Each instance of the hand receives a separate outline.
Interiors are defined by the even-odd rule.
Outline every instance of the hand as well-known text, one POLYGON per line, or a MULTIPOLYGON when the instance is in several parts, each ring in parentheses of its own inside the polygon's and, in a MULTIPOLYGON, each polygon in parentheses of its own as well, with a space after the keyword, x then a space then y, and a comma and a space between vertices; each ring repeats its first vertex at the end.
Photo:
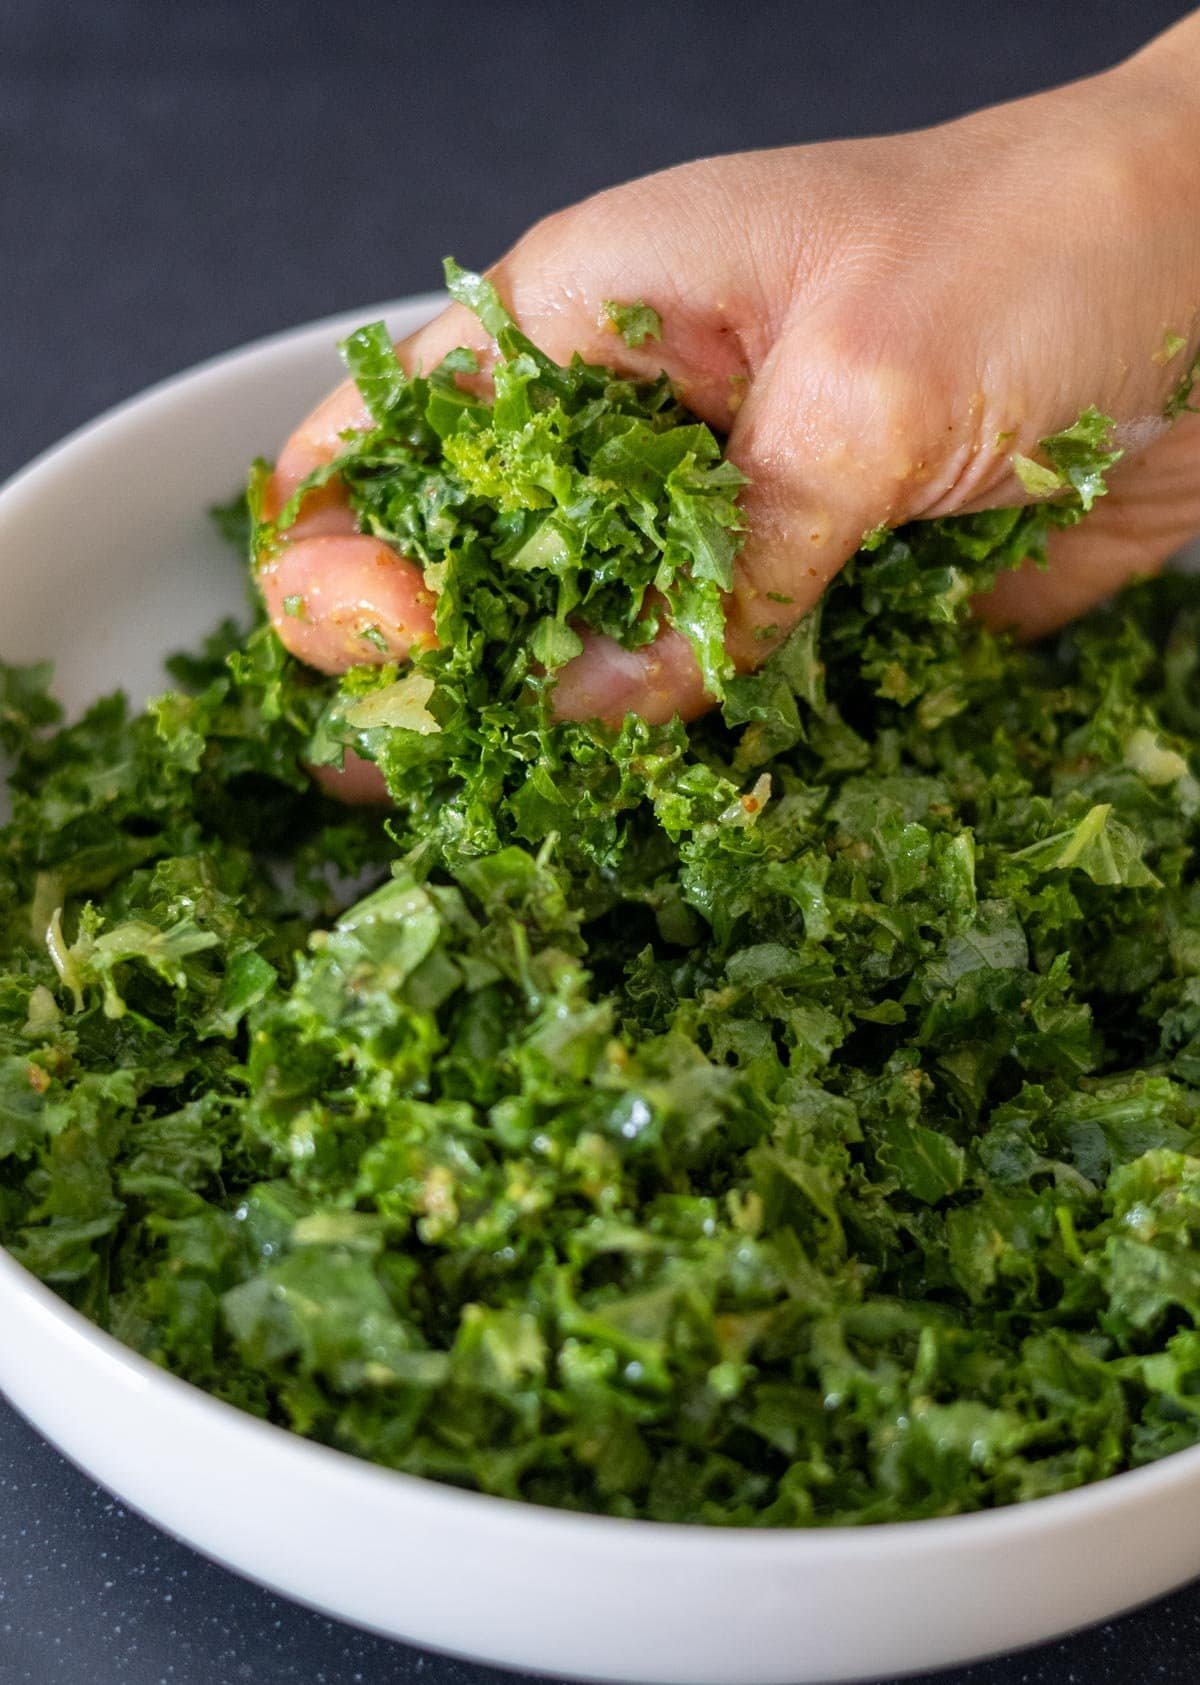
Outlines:
MULTIPOLYGON (((1022 568, 977 605, 986 619, 1034 637, 1066 621, 1134 575, 1150 573, 1200 528, 1200 417, 1162 418, 1200 346, 1200 15, 1186 20, 1127 63, 1091 80, 915 134, 724 157, 685 166, 601 194, 538 225, 489 273, 526 333, 560 360, 574 352, 646 376, 665 366, 694 412, 728 436, 728 452, 751 479, 743 500, 749 529, 728 608, 728 650, 742 669, 759 663, 874 527, 1028 501, 1011 463, 1093 404, 1114 418, 1125 458, 1111 476, 1110 493, 1084 525, 1053 535, 1049 571, 1022 568), (638 298, 659 310, 665 338, 630 351, 605 323, 603 301, 638 298)), ((355 527, 335 486, 311 497, 263 588, 278 631, 298 656, 332 672, 362 658, 361 623, 378 626, 393 657, 433 634, 429 600, 416 567, 355 527), (287 618, 282 599, 300 591, 311 605, 308 623, 287 618)), ((673 631, 633 653, 596 634, 557 680, 556 708, 562 718, 691 717, 708 705, 688 645, 673 631)), ((367 424, 355 388, 347 383, 314 412, 285 445, 269 493, 269 511, 279 508, 306 473, 336 452, 341 430, 367 424)), ((399 347, 405 366, 429 368, 460 343, 490 352, 478 322, 456 306, 399 347)))

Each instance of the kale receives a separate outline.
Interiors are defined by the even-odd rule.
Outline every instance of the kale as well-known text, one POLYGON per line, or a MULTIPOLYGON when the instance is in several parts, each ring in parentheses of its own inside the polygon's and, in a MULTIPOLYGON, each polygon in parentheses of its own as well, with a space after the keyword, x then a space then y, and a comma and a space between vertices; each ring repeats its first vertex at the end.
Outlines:
MULTIPOLYGON (((494 404, 458 386, 465 355, 410 380, 377 327, 350 336, 345 352, 373 418, 337 459, 362 523, 422 562, 438 592, 439 649, 333 681, 299 668, 261 621, 171 665, 177 688, 136 716, 115 696, 62 727, 42 667, 0 671, 0 732, 14 759, 11 820, 0 834, 0 1236, 17 1258, 134 1349, 241 1407, 378 1463, 493 1493, 569 1508, 716 1524, 829 1525, 975 1510, 1077 1486, 1200 1440, 1200 891, 1193 865, 1200 800, 1200 581, 1176 575, 1142 586, 1039 648, 1017 649, 970 617, 970 599, 1095 500, 1112 454, 1099 416, 1042 443, 1051 502, 877 533, 757 675, 720 677, 723 708, 691 728, 554 724, 550 688, 582 625, 634 641, 701 586, 719 596, 739 538, 735 477, 663 381, 636 384, 578 362, 558 369, 520 335, 484 283, 453 275, 500 343, 494 404), (380 764, 396 804, 385 813, 338 809, 309 786, 303 763, 336 762, 349 746, 380 764)), ((258 556, 281 535, 258 519, 258 556)))
MULTIPOLYGON (((639 384, 577 358, 566 368, 554 364, 517 329, 489 282, 447 261, 447 282, 453 296, 477 311, 499 347, 491 402, 458 385, 456 377, 476 371, 473 354, 460 350, 427 376, 405 377, 382 322, 351 334, 342 350, 375 425, 350 439, 331 465, 309 476, 276 523, 259 522, 256 544, 260 556, 269 554, 307 491, 336 475, 348 486, 360 525, 420 563, 438 597, 436 624, 445 676, 486 671, 494 700, 505 704, 541 672, 551 674, 580 650, 580 625, 637 644, 653 638, 666 612, 690 637, 710 692, 719 699, 730 670, 723 650, 722 592, 729 590, 742 527, 736 496, 744 481, 710 429, 687 416, 666 378, 639 384)), ((486 713, 484 696, 469 702, 472 713, 486 713)))
POLYGON ((647 339, 662 340, 662 321, 656 311, 642 300, 638 299, 629 304, 622 304, 613 300, 606 300, 602 306, 604 318, 621 336, 629 347, 638 349, 647 339))

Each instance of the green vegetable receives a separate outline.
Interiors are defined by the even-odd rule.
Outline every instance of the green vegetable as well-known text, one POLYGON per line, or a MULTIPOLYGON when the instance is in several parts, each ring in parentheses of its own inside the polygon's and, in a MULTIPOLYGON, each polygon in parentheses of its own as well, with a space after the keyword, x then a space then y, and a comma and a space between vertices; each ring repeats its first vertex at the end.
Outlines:
MULTIPOLYGON (((1198 351, 1173 389, 1164 407, 1164 416, 1169 420, 1174 420, 1183 413, 1195 413, 1196 407, 1192 401, 1197 381, 1200 380, 1200 351, 1198 351)), ((1172 346, 1171 356, 1188 343, 1181 336, 1173 335, 1168 343, 1172 346)))
MULTIPOLYGON (((578 626, 630 642, 648 642, 666 611, 693 642, 710 694, 720 698, 731 671, 723 650, 722 592, 729 589, 742 526, 736 497, 744 481, 711 432, 684 412, 665 377, 639 385, 577 359, 567 368, 556 366, 515 327, 489 282, 447 262, 451 294, 477 312, 499 346, 494 405, 461 390, 453 378, 476 367, 471 353, 459 352, 428 376, 405 379, 382 322, 359 330, 342 347, 348 369, 359 384, 375 427, 349 440, 334 466, 311 475, 277 524, 285 530, 305 491, 337 472, 348 487, 361 525, 421 563, 438 597, 436 628, 443 649, 429 665, 446 695, 473 673, 501 705, 525 691, 537 665, 551 673, 579 651, 578 626)), ((483 716, 487 699, 460 689, 454 706, 483 716)), ((260 523, 256 540, 259 556, 271 554, 278 529, 260 523)))
POLYGON ((649 338, 660 341, 662 337, 661 319, 654 309, 639 299, 630 304, 624 304, 611 300, 605 301, 603 306, 604 316, 615 328, 630 348, 638 348, 649 338))
MULTIPOLYGON (((1097 497, 1111 452, 1098 416, 1042 445, 1056 479, 1054 503, 878 533, 757 676, 722 679, 724 710, 693 727, 553 725, 549 681, 587 627, 636 641, 652 589, 676 611, 711 584, 715 606, 737 543, 736 477, 661 382, 638 386, 578 363, 557 369, 518 333, 485 283, 453 271, 452 283, 500 342, 494 406, 456 387, 466 356, 406 380, 381 329, 363 328, 345 346, 375 423, 338 460, 362 523, 423 563, 438 593, 439 650, 330 681, 296 666, 266 626, 221 632, 171 669, 178 687, 136 718, 114 697, 56 730, 44 667, 0 673, 0 733, 15 756, 12 820, 0 835, 0 1235, 18 1258, 129 1345, 235 1404, 378 1463, 516 1498, 613 1514, 728 1524, 819 1525, 945 1514, 1058 1492, 1200 1440, 1200 899, 1193 864, 1200 800, 1200 581, 1163 578, 1037 650, 1014 650, 968 617, 969 599, 1097 497), (386 815, 336 809, 311 788, 300 761, 336 762, 348 746, 379 762, 396 802, 386 815)), ((258 521, 257 554, 279 540, 258 521)))
POLYGON ((1018 453, 1013 453, 1012 464, 1025 491, 1038 498, 1052 497, 1065 492, 1074 494, 1079 512, 1088 513, 1096 498, 1105 494, 1104 475, 1122 453, 1106 448, 1111 422, 1091 407, 1069 428, 1040 442, 1051 462, 1048 467, 1018 453))

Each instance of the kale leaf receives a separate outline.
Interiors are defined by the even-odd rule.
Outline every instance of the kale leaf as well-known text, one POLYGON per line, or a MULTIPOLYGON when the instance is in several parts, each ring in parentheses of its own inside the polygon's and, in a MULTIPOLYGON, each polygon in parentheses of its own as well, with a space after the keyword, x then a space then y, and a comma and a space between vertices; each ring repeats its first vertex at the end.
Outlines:
MULTIPOLYGON (((498 341, 494 402, 459 384, 470 357, 406 377, 377 325, 345 343, 373 423, 337 459, 361 523, 421 562, 438 593, 439 650, 330 681, 297 666, 262 623, 171 664, 177 687, 139 716, 109 697, 63 728, 40 668, 0 672, 0 730, 14 758, 12 819, 0 835, 0 1237, 20 1260, 135 1349, 245 1409, 384 1465, 514 1498, 621 1515, 727 1524, 822 1525, 947 1514, 1059 1492, 1200 1439, 1200 893, 1193 864, 1200 799, 1200 580, 1164 577, 1036 649, 1015 649, 969 617, 970 599, 1098 497, 1112 455, 1102 417, 1043 443, 1050 502, 876 534, 759 674, 734 678, 705 655, 722 710, 690 728, 553 724, 545 682, 590 628, 636 642, 692 592, 719 611, 740 533, 736 475, 663 381, 635 384, 579 362, 559 369, 522 336, 486 283, 452 269, 450 282, 498 341), (380 764, 395 802, 385 815, 335 809, 309 786, 303 762, 336 761, 349 746, 380 764)), ((257 554, 280 536, 259 518, 257 554)))

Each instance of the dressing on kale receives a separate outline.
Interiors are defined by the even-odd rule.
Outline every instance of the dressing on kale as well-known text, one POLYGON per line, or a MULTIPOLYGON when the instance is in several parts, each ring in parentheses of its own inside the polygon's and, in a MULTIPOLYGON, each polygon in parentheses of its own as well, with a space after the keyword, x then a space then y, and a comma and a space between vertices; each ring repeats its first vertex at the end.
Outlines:
POLYGON ((336 461, 362 523, 422 563, 437 586, 439 650, 330 680, 298 667, 262 622, 172 664, 177 688, 138 716, 110 697, 62 727, 42 667, 0 670, 0 733, 15 756, 12 819, 0 835, 0 1235, 18 1259, 135 1349, 245 1409, 387 1466, 515 1498, 612 1514, 725 1524, 830 1525, 975 1510, 1073 1487, 1200 1440, 1200 893, 1195 882, 1200 581, 1165 577, 1036 649, 1015 649, 969 617, 969 599, 1099 496, 1111 455, 1099 416, 1043 444, 1055 501, 876 534, 759 674, 733 678, 719 653, 720 597, 739 541, 736 474, 662 381, 638 384, 578 363, 558 369, 520 334, 484 282, 451 272, 500 345, 494 404, 457 385, 469 357, 408 379, 379 327, 352 334, 345 351, 373 418, 336 461), (659 605, 692 621, 722 712, 689 728, 552 724, 544 681, 589 626, 635 642, 658 623, 659 605), (310 787, 302 762, 336 762, 349 746, 379 763, 396 803, 385 815, 338 809, 310 787))
MULTIPOLYGON (((638 384, 576 358, 565 368, 551 362, 514 324, 489 282, 446 261, 451 296, 476 311, 499 348, 489 401, 458 385, 455 377, 476 372, 474 354, 460 350, 429 374, 405 377, 383 322, 349 335, 341 350, 375 425, 351 438, 333 462, 308 477, 278 520, 285 531, 306 492, 336 476, 345 483, 362 529, 386 540, 422 566, 438 598, 436 628, 447 680, 486 668, 493 697, 502 703, 527 685, 538 667, 552 672, 581 650, 577 627, 592 628, 630 644, 649 641, 666 613, 690 638, 709 692, 719 699, 731 670, 724 652, 722 592, 729 590, 743 526, 735 498, 745 480, 709 428, 686 414, 666 378, 638 384)), ((278 528, 260 521, 255 545, 269 555, 278 528)))

